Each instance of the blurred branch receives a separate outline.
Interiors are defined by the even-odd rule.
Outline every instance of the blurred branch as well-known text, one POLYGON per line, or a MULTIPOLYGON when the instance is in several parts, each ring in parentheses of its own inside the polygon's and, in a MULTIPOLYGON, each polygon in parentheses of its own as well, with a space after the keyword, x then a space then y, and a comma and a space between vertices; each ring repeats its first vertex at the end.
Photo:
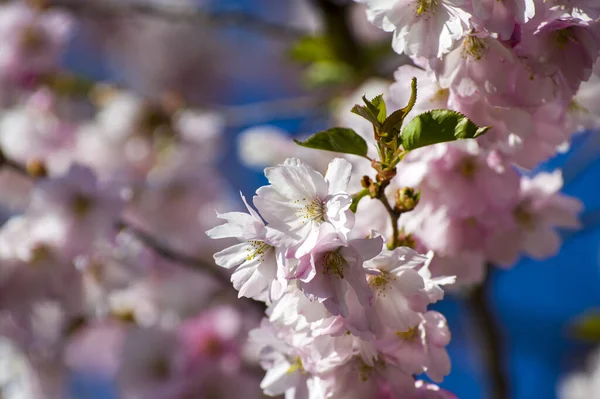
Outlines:
POLYGON ((482 284, 474 288, 468 300, 468 304, 472 314, 472 320, 476 328, 480 345, 481 352, 487 368, 487 373, 489 378, 488 385, 488 395, 484 397, 491 399, 509 399, 510 395, 510 387, 508 377, 505 371, 506 362, 505 355, 506 351, 499 323, 494 317, 492 305, 489 298, 491 281, 492 267, 488 267, 485 280, 482 284))
POLYGON ((352 1, 328 0, 310 0, 320 12, 323 18, 325 29, 325 33, 333 49, 336 53, 337 57, 350 65, 357 71, 363 71, 365 67, 364 63, 365 59, 364 53, 364 49, 358 41, 354 32, 351 28, 350 19, 350 9, 353 5, 352 1))
POLYGON ((224 273, 214 264, 208 263, 201 259, 187 255, 171 248, 161 242, 150 234, 124 221, 120 221, 118 224, 118 228, 130 231, 134 236, 160 256, 185 266, 190 267, 198 271, 202 271, 206 272, 225 285, 229 285, 230 281, 228 276, 224 273))
POLYGON ((0 155, 2 159, 2 165, 7 167, 15 172, 28 178, 32 178, 32 177, 29 173, 26 167, 12 160, 6 158, 2 155, 0 155))
MULTIPOLYGON (((205 262, 204 260, 190 256, 173 249, 162 243, 150 234, 140 229, 133 226, 125 221, 122 220, 118 222, 116 227, 120 230, 125 229, 129 231, 143 243, 164 258, 171 260, 183 266, 187 266, 199 271, 205 271, 220 282, 229 285, 229 277, 224 273, 214 264, 205 262)), ((30 179, 35 180, 44 176, 33 174, 30 168, 22 165, 1 155, 2 159, 2 165, 16 172, 21 175, 30 179)))
POLYGON ((311 33, 296 27, 283 25, 266 20, 256 15, 236 10, 211 12, 184 4, 169 4, 165 3, 159 4, 150 1, 144 2, 126 2, 122 0, 47 0, 46 6, 60 8, 75 14, 95 18, 134 16, 142 15, 156 17, 175 22, 201 23, 218 26, 237 26, 253 30, 274 38, 285 39, 296 39, 311 33))

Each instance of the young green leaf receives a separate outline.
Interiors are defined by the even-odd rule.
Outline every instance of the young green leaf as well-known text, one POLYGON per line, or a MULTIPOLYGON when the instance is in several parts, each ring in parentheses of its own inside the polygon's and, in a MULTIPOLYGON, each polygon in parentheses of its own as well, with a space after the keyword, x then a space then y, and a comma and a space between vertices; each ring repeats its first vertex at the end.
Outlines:
POLYGON ((302 142, 294 139, 296 143, 304 147, 323 150, 356 155, 367 157, 368 147, 366 141, 352 129, 344 128, 334 128, 314 134, 306 140, 302 142))
POLYGON ((376 115, 373 114, 370 109, 364 106, 356 104, 351 110, 351 112, 358 115, 362 117, 374 125, 374 126, 379 127, 380 125, 376 115))
POLYGON ((372 99, 374 100, 368 100, 365 95, 362 98, 366 106, 359 105, 355 105, 350 111, 362 117, 372 123, 375 127, 379 129, 387 117, 387 110, 383 95, 379 95, 372 99))
MULTIPOLYGON (((383 124, 387 117, 387 110, 385 102, 382 95, 378 95, 368 103, 373 107, 372 111, 376 116, 379 123, 383 124)), ((366 102, 366 98, 362 99, 366 102)))
POLYGON ((449 110, 432 110, 416 116, 406 125, 402 131, 401 137, 403 149, 409 151, 418 148, 443 142, 447 142, 462 139, 469 139, 478 137, 487 131, 492 127, 479 127, 461 113, 449 110))
POLYGON ((417 80, 413 76, 411 83, 411 95, 407 106, 394 112, 387 117, 383 123, 381 130, 388 133, 398 133, 402 126, 402 124, 405 118, 415 105, 417 97, 417 80))

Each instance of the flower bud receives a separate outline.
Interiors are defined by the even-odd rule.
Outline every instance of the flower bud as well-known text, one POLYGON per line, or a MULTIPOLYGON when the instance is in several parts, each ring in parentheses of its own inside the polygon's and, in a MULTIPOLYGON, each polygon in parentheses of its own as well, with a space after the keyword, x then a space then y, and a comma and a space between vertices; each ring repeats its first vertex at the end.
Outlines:
POLYGON ((410 187, 405 187, 396 191, 396 210, 399 212, 408 212, 413 210, 418 204, 420 197, 420 192, 410 187))
POLYGON ((370 177, 365 175, 361 180, 361 185, 362 187, 367 189, 372 185, 372 181, 370 177))

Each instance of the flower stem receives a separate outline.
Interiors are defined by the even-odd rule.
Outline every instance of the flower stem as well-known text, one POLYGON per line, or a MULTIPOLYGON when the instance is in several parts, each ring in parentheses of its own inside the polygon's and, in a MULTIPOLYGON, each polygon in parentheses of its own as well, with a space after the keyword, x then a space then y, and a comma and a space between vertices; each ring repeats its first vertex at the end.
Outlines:
POLYGON ((510 387, 508 377, 505 371, 505 355, 506 351, 499 323, 495 318, 489 296, 489 289, 491 281, 491 268, 489 268, 483 283, 475 288, 468 299, 468 304, 471 310, 473 322, 477 329, 479 344, 483 359, 485 361, 489 378, 488 387, 488 393, 485 397, 492 399, 509 399, 510 387))
POLYGON ((390 204, 388 199, 385 194, 385 188, 386 184, 382 185, 379 194, 378 199, 383 205, 388 213, 389 214, 392 226, 392 238, 390 243, 388 243, 388 249, 392 250, 398 247, 399 243, 399 223, 400 213, 395 210, 390 204))

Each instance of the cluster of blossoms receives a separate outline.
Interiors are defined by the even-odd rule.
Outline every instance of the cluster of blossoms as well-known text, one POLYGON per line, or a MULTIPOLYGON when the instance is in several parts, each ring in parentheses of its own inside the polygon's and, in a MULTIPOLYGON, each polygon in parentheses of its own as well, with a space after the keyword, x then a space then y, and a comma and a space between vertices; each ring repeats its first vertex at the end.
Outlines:
POLYGON ((218 215, 227 222, 208 231, 211 238, 236 238, 241 242, 215 254, 215 261, 222 267, 233 269, 232 282, 240 295, 267 302, 267 318, 249 337, 261 347, 260 359, 267 372, 261 386, 268 395, 286 394, 287 398, 453 398, 434 385, 415 380, 413 375, 424 373, 438 383, 451 369, 445 346, 449 343, 450 335, 443 315, 426 308, 443 297, 442 285, 454 283, 454 278, 432 278, 428 266, 432 255, 422 255, 407 247, 385 248, 382 236, 374 232, 355 239, 352 197, 347 191, 352 166, 346 159, 336 158, 331 161, 324 176, 297 158, 290 158, 280 165, 264 170, 270 185, 259 188, 253 202, 258 212, 247 203, 248 214, 236 212, 218 215))
POLYGON ((594 64, 599 55, 600 9, 596 2, 584 0, 514 0, 501 2, 480 0, 455 1, 451 0, 378 1, 364 0, 368 8, 368 18, 380 28, 394 33, 392 46, 397 52, 406 54, 429 75, 420 81, 437 85, 437 100, 445 103, 445 107, 462 112, 480 125, 494 126, 494 130, 479 142, 485 149, 524 167, 533 167, 555 153, 557 148, 566 142, 580 121, 577 116, 586 104, 578 104, 576 95, 582 83, 591 77, 594 64))
POLYGON ((243 350, 248 331, 259 323, 261 313, 229 305, 236 298, 222 294, 218 275, 201 272, 204 267, 215 271, 211 256, 217 248, 203 232, 217 223, 214 208, 233 206, 226 184, 215 168, 223 122, 219 116, 189 108, 175 95, 149 100, 132 92, 79 79, 61 68, 61 59, 78 23, 69 14, 25 0, 0 4, 0 31, 5 32, 0 44, 0 172, 2 225, 0 229, 0 328, 2 359, 0 396, 9 398, 48 399, 68 399, 72 373, 91 374, 117 380, 121 398, 185 398, 204 393, 218 397, 260 397, 259 378, 246 364, 243 350), (179 254, 179 258, 165 256, 165 252, 179 254), (223 382, 235 377, 236 385, 223 382))
POLYGON ((366 0, 367 14, 372 23, 387 31, 393 32, 393 47, 397 52, 408 54, 419 68, 404 65, 395 74, 396 82, 389 89, 389 100, 402 103, 407 100, 406 80, 415 75, 419 82, 420 95, 413 112, 445 107, 462 113, 480 125, 494 126, 492 130, 476 142, 444 144, 420 149, 407 155, 404 167, 396 180, 398 188, 407 186, 421 190, 420 205, 402 221, 405 232, 418 250, 434 250, 437 256, 432 268, 435 273, 456 274, 460 283, 468 284, 480 282, 485 275, 485 264, 507 267, 514 264, 522 252, 535 258, 546 258, 558 252, 560 240, 554 228, 577 228, 581 203, 558 194, 563 182, 559 172, 531 177, 522 176, 514 167, 532 168, 566 146, 572 133, 581 128, 598 126, 600 121, 596 106, 590 100, 599 91, 594 66, 600 53, 600 7, 591 1, 542 1, 526 0, 504 1, 374 1, 366 0))
MULTIPOLYGON (((480 283, 485 277, 487 263, 504 268, 513 266, 523 254, 538 259, 552 257, 560 248, 561 240, 557 228, 576 229, 580 227, 578 216, 582 209, 581 201, 560 193, 563 182, 560 170, 533 176, 523 175, 518 169, 485 150, 478 140, 437 144, 412 151, 405 156, 397 175, 392 179, 386 195, 391 203, 404 202, 412 211, 403 214, 400 219, 400 239, 402 244, 423 253, 434 251, 435 255, 430 268, 434 276, 454 275, 457 279, 456 288, 480 283)), ((321 171, 332 157, 328 153, 312 151, 293 145, 286 132, 271 128, 255 128, 244 132, 240 142, 241 156, 250 166, 281 163, 283 156, 300 156, 321 171), (261 152, 250 158, 249 151, 266 143, 280 142, 277 153, 261 152)), ((386 210, 379 201, 366 198, 359 203, 353 237, 367 236, 373 228, 389 236, 392 232, 386 210)), ((359 117, 347 112, 348 103, 341 104, 336 120, 342 125, 351 126, 373 145, 372 126, 359 117)), ((422 79, 416 104, 410 114, 444 106, 436 102, 437 90, 427 84, 427 79, 422 79)), ((359 192, 363 175, 375 178, 369 162, 353 156, 345 156, 354 166, 348 191, 359 192)), ((396 83, 385 93, 387 103, 397 105, 407 101, 406 86, 396 83)), ((359 89, 360 93, 374 93, 386 90, 380 83, 374 82, 359 89)), ((424 72, 405 66, 396 74, 411 72, 419 79, 424 72)), ((375 155, 375 146, 371 145, 369 155, 375 155)))
MULTIPOLYGON (((571 135, 580 129, 600 126, 600 113, 597 107, 600 33, 599 7, 589 1, 434 1, 364 0, 369 20, 383 29, 394 33, 393 46, 396 51, 409 55, 416 66, 403 65, 395 73, 395 82, 370 81, 339 106, 335 122, 343 126, 350 126, 370 143, 369 156, 375 156, 372 125, 347 111, 364 93, 371 97, 383 92, 387 103, 399 108, 409 100, 408 80, 417 77, 419 92, 410 116, 436 109, 451 109, 462 113, 481 126, 492 126, 491 131, 476 141, 444 143, 411 151, 403 158, 403 167, 392 181, 388 194, 390 201, 397 201, 396 194, 412 188, 419 195, 413 211, 402 216, 400 222, 403 243, 423 253, 432 250, 437 254, 430 268, 435 275, 456 275, 459 286, 482 282, 487 264, 505 267, 513 266, 522 254, 541 259, 554 255, 561 245, 556 228, 579 228, 577 217, 583 207, 579 201, 560 194, 563 181, 560 171, 530 176, 521 168, 531 168, 565 148, 571 135)), ((285 143, 284 132, 253 129, 241 137, 241 156, 249 165, 278 163, 285 156, 299 156, 320 170, 330 157, 326 155, 307 155, 305 148, 296 149, 285 143), (258 147, 265 140, 281 142, 277 155, 265 152, 251 158, 251 144, 258 147)), ((357 231, 366 235, 373 227, 391 234, 386 211, 378 201, 362 201, 356 215, 357 231)), ((356 169, 351 181, 352 192, 359 191, 362 176, 369 173, 370 165, 365 161, 349 156, 356 169)))
MULTIPOLYGON (((531 167, 555 152, 576 128, 597 124, 595 93, 600 77, 596 69, 599 7, 592 1, 531 1, 365 0, 372 22, 394 33, 394 48, 411 56, 420 69, 404 66, 396 73, 397 84, 380 89, 389 104, 411 116, 433 109, 454 109, 468 116, 456 130, 474 122, 495 127, 478 140, 403 148, 397 121, 388 125, 378 120, 339 119, 367 139, 362 159, 343 154, 336 158, 291 145, 276 131, 262 137, 271 144, 265 147, 252 132, 244 136, 247 162, 277 164, 265 170, 270 185, 260 188, 246 212, 213 213, 234 206, 215 164, 223 122, 219 116, 194 110, 172 92, 149 99, 126 90, 84 82, 61 69, 61 58, 77 27, 75 18, 42 2, 22 0, 0 3, 0 108, 0 214, 0 351, 0 384, 10 378, 12 387, 0 390, 0 396, 54 399, 68 398, 69 377, 74 373, 90 373, 117 380, 122 399, 182 399, 201 396, 257 398, 284 394, 289 398, 363 398, 450 399, 454 395, 414 376, 424 374, 437 383, 451 371, 446 348, 451 337, 444 316, 427 308, 444 297, 443 286, 481 282, 485 263, 510 267, 522 252, 535 257, 549 257, 561 244, 554 227, 578 227, 579 202, 558 194, 563 181, 558 173, 523 178, 513 165, 531 167), (229 275, 211 263, 229 270, 238 295, 266 303, 267 316, 257 328, 263 310, 241 300, 235 308, 222 283, 229 275), (415 100, 406 83, 416 75, 420 94, 415 100), (259 390, 258 361, 267 371, 259 390), (227 250, 211 239, 227 239, 227 250)), ((378 98, 360 112, 369 112, 386 104, 378 98)))

